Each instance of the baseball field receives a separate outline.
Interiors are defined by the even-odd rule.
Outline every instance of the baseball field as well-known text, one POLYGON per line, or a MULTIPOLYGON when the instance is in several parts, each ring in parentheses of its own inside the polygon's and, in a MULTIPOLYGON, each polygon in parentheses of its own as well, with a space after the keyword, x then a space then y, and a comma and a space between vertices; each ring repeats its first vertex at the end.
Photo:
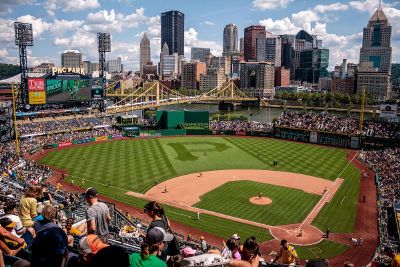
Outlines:
MULTIPOLYGON (((346 150, 283 141, 264 138, 214 137, 183 137, 124 140, 75 146, 52 151, 41 159, 41 163, 66 171, 68 175, 66 181, 85 188, 95 186, 101 194, 133 206, 141 208, 150 198, 163 202, 170 219, 222 238, 226 238, 236 232, 243 237, 254 235, 262 242, 281 237, 275 234, 289 225, 299 225, 299 229, 307 224, 319 236, 329 227, 332 233, 353 233, 355 224, 360 172, 347 159, 346 150), (259 196, 269 200, 269 204, 259 205, 248 200, 259 196), (201 209, 201 220, 197 220, 196 213, 201 209)), ((297 247, 302 258, 315 257, 315 250, 322 257, 331 257, 344 252, 348 246, 319 238, 317 242, 297 247)))

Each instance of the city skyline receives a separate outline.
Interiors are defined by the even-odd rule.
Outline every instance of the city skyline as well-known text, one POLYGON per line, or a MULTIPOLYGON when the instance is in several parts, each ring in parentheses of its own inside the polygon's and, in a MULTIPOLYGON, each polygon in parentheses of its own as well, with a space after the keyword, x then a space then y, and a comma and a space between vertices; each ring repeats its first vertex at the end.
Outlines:
MULTIPOLYGON (((18 52, 14 42, 13 21, 18 21, 32 23, 34 32, 34 46, 28 50, 28 65, 33 66, 42 62, 52 62, 60 66, 60 53, 67 49, 78 49, 82 54, 84 60, 98 61, 97 51, 92 47, 96 45, 95 33, 99 31, 110 32, 112 36, 112 52, 107 54, 107 60, 121 57, 126 70, 139 70, 139 44, 144 31, 148 34, 151 45, 151 61, 159 62, 161 32, 160 19, 161 13, 171 10, 181 11, 185 16, 185 56, 190 58, 190 51, 192 47, 210 48, 214 55, 222 55, 224 27, 231 22, 238 26, 238 38, 243 37, 244 28, 253 25, 264 25, 267 31, 276 34, 296 34, 301 28, 323 40, 323 47, 330 49, 330 71, 345 58, 350 62, 358 63, 363 28, 378 6, 380 0, 344 1, 318 1, 266 0, 237 0, 233 6, 226 7, 226 1, 185 2, 174 0, 165 3, 161 1, 125 0, 103 1, 99 0, 78 0, 74 1, 54 0, 45 1, 25 0, 16 0, 14 4, 0 3, 0 32, 4 35, 0 36, 0 63, 18 63, 18 52)), ((388 0, 381 3, 391 25, 400 24, 400 5, 388 0)), ((393 27, 392 44, 393 49, 392 62, 400 62, 400 28, 393 27)))

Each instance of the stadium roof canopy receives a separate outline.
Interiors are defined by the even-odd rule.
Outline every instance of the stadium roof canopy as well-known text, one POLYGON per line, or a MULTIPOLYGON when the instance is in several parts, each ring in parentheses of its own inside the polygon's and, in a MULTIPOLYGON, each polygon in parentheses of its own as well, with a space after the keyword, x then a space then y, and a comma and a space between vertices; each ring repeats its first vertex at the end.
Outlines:
MULTIPOLYGON (((7 83, 11 84, 13 81, 15 84, 19 84, 21 79, 21 74, 18 74, 14 76, 6 79, 0 80, 0 83, 7 83)), ((47 74, 43 73, 28 73, 28 77, 42 77, 47 74)))

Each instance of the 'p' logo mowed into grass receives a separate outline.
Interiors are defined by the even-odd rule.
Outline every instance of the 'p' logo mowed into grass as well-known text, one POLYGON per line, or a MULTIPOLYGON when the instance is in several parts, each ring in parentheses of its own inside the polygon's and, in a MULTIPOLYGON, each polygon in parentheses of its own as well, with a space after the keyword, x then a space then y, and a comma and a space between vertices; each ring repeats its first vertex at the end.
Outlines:
POLYGON ((177 143, 173 142, 174 143, 168 143, 168 146, 172 147, 175 151, 177 155, 177 159, 183 161, 195 161, 201 156, 207 157, 207 153, 212 152, 221 152, 229 148, 229 146, 223 143, 211 142, 181 142, 177 143))

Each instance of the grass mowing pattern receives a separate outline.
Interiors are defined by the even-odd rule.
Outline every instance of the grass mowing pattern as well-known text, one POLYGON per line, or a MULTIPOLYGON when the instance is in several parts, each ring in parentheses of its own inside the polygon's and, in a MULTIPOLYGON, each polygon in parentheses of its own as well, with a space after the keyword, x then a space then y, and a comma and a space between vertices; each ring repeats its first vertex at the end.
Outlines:
POLYGON ((304 174, 323 178, 331 180, 335 180, 340 172, 343 170, 347 163, 345 150, 329 148, 291 142, 284 142, 272 139, 252 138, 241 138, 227 137, 224 139, 228 141, 259 160, 265 163, 265 169, 270 169, 278 171, 284 171, 304 174), (272 160, 276 160, 280 163, 275 167, 272 166, 272 160))
MULTIPOLYGON (((88 146, 78 146, 49 153, 41 162, 68 171, 71 175, 67 180, 74 180, 77 185, 81 176, 87 179, 85 186, 95 185, 99 190, 103 194, 131 205, 142 208, 145 201, 125 195, 126 191, 144 192, 154 184, 155 180, 159 182, 181 175, 203 171, 222 169, 267 169, 300 173, 334 180, 345 167, 347 163, 345 150, 288 142, 266 138, 205 137, 183 137, 174 138, 127 140, 101 143, 88 146), (103 187, 107 180, 111 181, 112 188, 103 187), (278 167, 272 167, 272 160, 279 160, 278 167), (181 144, 177 150, 169 144, 181 144), (182 157, 182 152, 186 152, 187 156, 182 157), (85 160, 81 159, 85 154, 85 160)), ((313 223, 324 232, 329 225, 332 232, 353 232, 359 182, 358 177, 359 173, 351 164, 342 176, 345 180, 331 203, 325 206, 313 223)), ((243 230, 242 236, 256 235, 255 232, 262 233, 262 229, 215 218, 199 222, 188 220, 177 214, 187 214, 185 211, 169 207, 165 209, 177 212, 170 214, 170 218, 209 233, 224 237, 243 230)))
POLYGON ((319 258, 324 259, 331 258, 334 256, 339 255, 345 252, 348 248, 348 246, 344 244, 333 242, 325 239, 320 242, 316 244, 308 246, 295 246, 295 248, 297 252, 300 259, 315 259, 319 258))
POLYGON ((196 207, 221 213, 269 225, 283 225, 288 224, 301 223, 306 216, 319 201, 320 196, 307 193, 301 190, 250 181, 237 181, 226 183, 200 197, 201 201, 195 204, 196 207), (260 191, 264 197, 270 198, 273 202, 269 205, 256 205, 249 202, 249 198, 257 196, 260 191))

